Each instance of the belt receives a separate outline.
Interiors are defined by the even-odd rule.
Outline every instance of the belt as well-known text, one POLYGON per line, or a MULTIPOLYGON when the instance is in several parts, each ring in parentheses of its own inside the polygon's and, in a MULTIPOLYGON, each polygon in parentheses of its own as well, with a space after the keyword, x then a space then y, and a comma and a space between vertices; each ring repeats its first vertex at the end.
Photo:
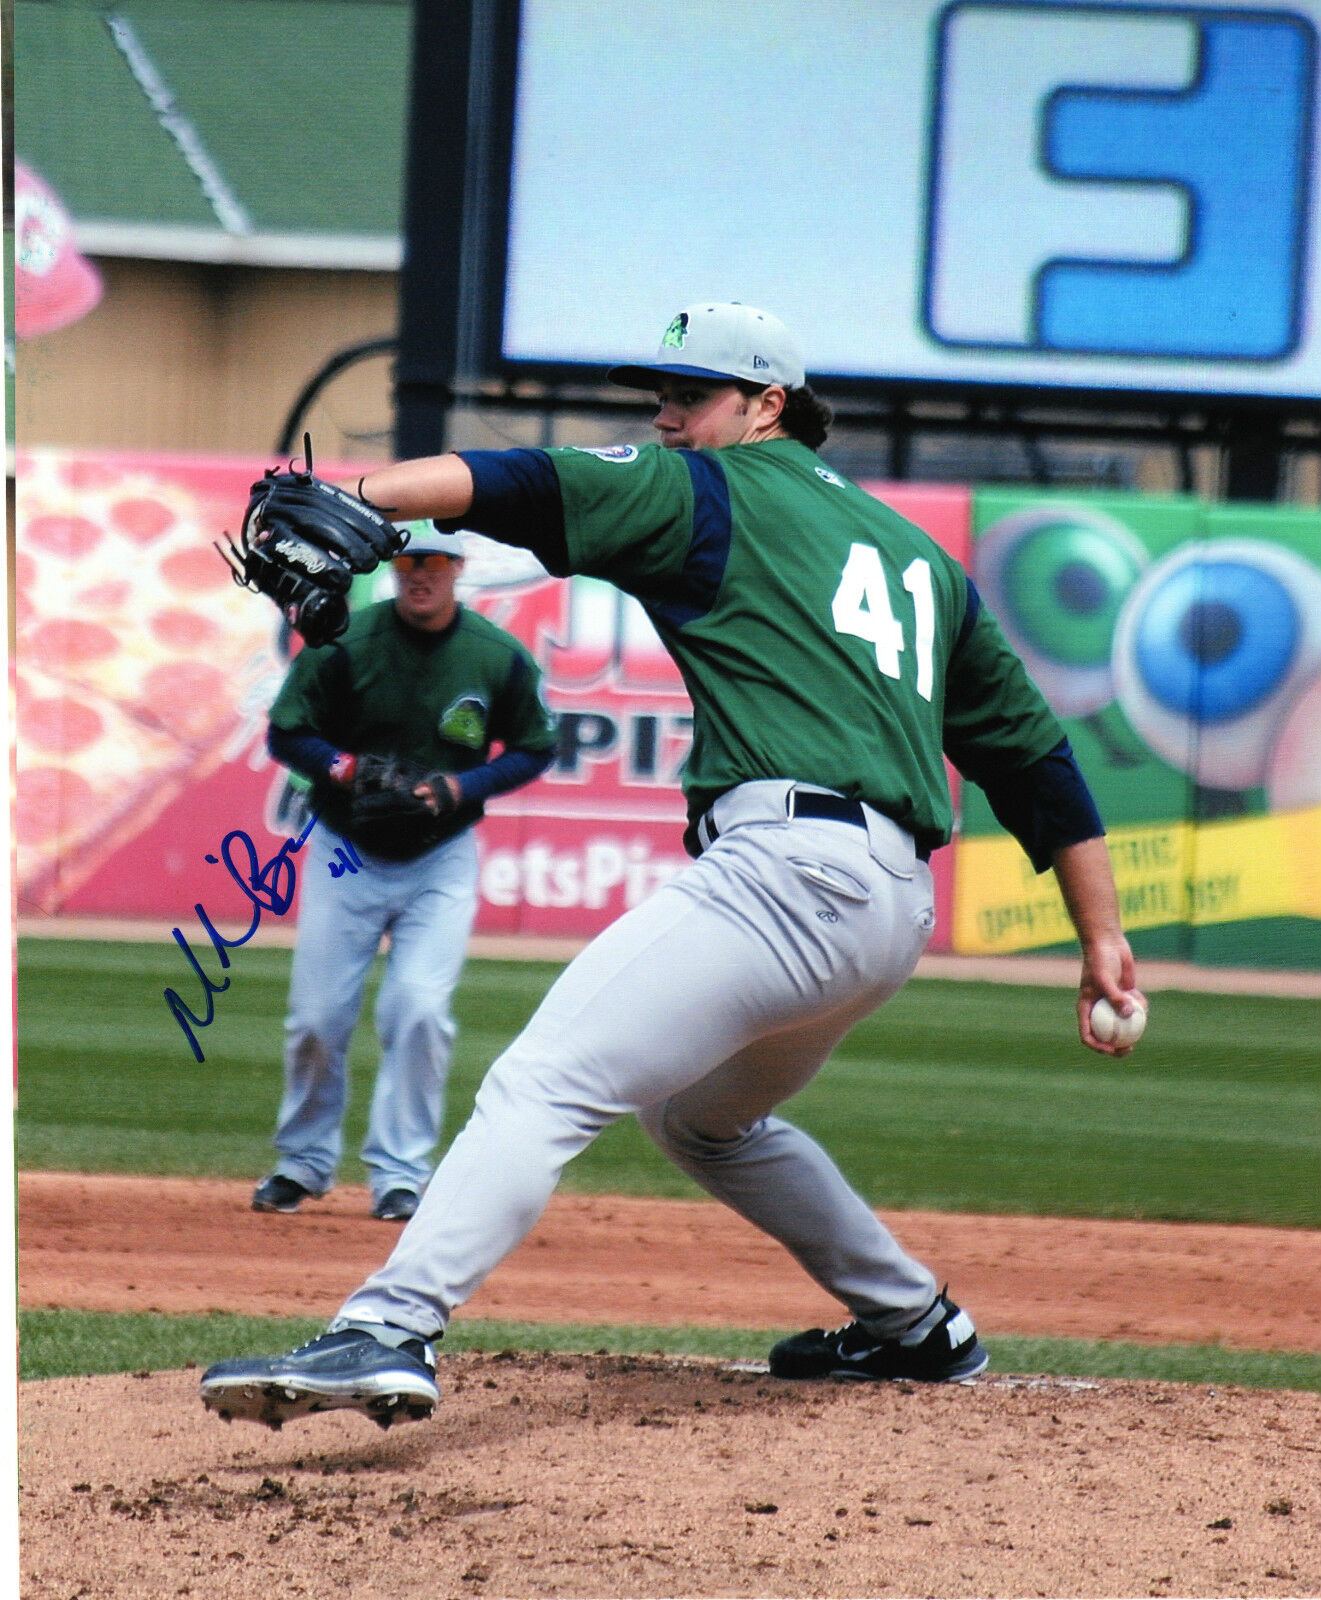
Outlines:
MULTIPOLYGON (((861 802, 832 794, 794 790, 789 794, 788 811, 790 817, 818 818, 839 821, 866 828, 867 824, 864 808, 861 802)), ((915 843, 915 854, 919 860, 930 861, 931 849, 915 843)))
MULTIPOLYGON (((863 828, 867 826, 865 812, 861 802, 833 794, 798 790, 790 790, 786 799, 788 819, 802 818, 838 821, 863 828)), ((703 850, 710 847, 720 835, 712 809, 700 818, 696 827, 697 839, 703 850)))
POLYGON ((862 803, 832 794, 792 790, 788 797, 788 814, 791 819, 797 817, 838 821, 866 828, 866 819, 862 803))

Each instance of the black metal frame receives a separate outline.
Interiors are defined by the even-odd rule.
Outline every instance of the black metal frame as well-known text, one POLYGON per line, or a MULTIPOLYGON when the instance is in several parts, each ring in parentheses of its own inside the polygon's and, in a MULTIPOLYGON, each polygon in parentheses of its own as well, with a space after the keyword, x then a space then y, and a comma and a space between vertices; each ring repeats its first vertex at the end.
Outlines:
MULTIPOLYGON (((1321 454, 1321 419, 1316 416, 1237 416, 1215 408, 1165 407, 1146 410, 1116 406, 1111 414, 1090 414, 1063 406, 1054 394, 1033 404, 991 401, 983 394, 938 400, 882 391, 824 392, 839 427, 874 431, 888 439, 894 478, 905 479, 913 439, 921 434, 1018 440, 1032 465, 1031 480, 1043 484, 1053 480, 1043 450, 1050 441, 1093 441, 1117 445, 1167 446, 1178 453, 1182 488, 1193 489, 1190 451, 1210 446, 1226 452, 1225 494, 1231 499, 1270 500, 1277 496, 1281 457, 1290 452, 1321 454), (1262 431, 1256 438, 1249 430, 1254 423, 1262 431)), ((445 383, 435 400, 441 411, 441 438, 429 449, 443 449, 443 423, 454 407, 518 414, 592 414, 645 420, 653 409, 649 402, 606 384, 534 383, 522 375, 496 380, 445 383)), ((286 416, 275 447, 278 456, 290 455, 302 435, 306 415, 327 383, 358 362, 395 352, 400 342, 391 336, 359 341, 330 357, 302 387, 286 416)), ((428 427, 436 427, 435 414, 429 412, 428 427)))
POLYGON ((402 275, 396 391, 395 454, 402 459, 443 449, 448 415, 457 397, 455 384, 486 369, 492 328, 500 323, 504 283, 520 0, 415 0, 405 200, 405 257, 402 275))

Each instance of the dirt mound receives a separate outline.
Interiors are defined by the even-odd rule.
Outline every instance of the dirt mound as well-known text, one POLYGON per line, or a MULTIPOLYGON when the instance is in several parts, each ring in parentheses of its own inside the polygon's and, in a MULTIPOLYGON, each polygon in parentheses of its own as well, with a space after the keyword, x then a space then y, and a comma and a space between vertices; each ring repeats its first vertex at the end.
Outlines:
POLYGON ((249 1424, 224 1425, 200 1408, 194 1372, 68 1380, 23 1386, 21 1413, 23 1592, 31 1600, 270 1599, 275 1596, 434 1600, 441 1596, 939 1596, 1321 1595, 1321 1396, 1155 1385, 989 1377, 972 1386, 789 1384, 707 1363, 593 1357, 460 1355, 444 1363, 443 1400, 434 1420, 381 1433, 359 1416, 312 1417, 274 1434, 249 1424))
MULTIPOLYGON (((442 1357, 442 1402, 434 1420, 382 1433, 357 1415, 308 1418, 277 1434, 203 1413, 194 1371, 27 1383, 20 1390, 21 1541, 25 1600, 285 1600, 436 1600, 443 1596, 1321 1596, 1321 1395, 989 1375, 972 1386, 788 1384, 714 1363, 509 1353, 442 1357)), ((1232 1343, 1248 1347, 1321 1350, 1321 1235, 1302 1231, 905 1214, 892 1219, 903 1240, 950 1280, 985 1332, 1232 1343)), ((249 1184, 23 1173, 19 1185, 21 1305, 169 1311, 226 1310, 323 1316, 385 1255, 398 1230, 370 1219, 364 1192, 345 1188, 291 1218, 251 1213, 249 1184)), ((762 1326, 839 1321, 840 1309, 759 1233, 713 1204, 558 1196, 536 1230, 465 1309, 467 1315, 521 1319, 762 1326)))

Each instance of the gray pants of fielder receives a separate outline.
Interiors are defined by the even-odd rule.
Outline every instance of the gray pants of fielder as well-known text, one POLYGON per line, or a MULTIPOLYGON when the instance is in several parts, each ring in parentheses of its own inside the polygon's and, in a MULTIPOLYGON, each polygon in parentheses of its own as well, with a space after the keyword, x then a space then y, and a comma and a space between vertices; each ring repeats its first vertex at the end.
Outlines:
POLYGON ((814 1140, 771 1112, 810 1081, 847 1030, 905 984, 935 924, 931 873, 901 828, 868 810, 866 829, 834 820, 787 819, 788 782, 746 783, 722 797, 713 810, 719 836, 694 864, 599 936, 560 976, 523 1032, 489 1069, 466 1128, 453 1143, 387 1264, 346 1301, 335 1322, 387 1322, 432 1337, 537 1222, 568 1161, 616 1118, 635 1113, 652 1139, 703 1188, 786 1246, 812 1278, 883 1332, 898 1331, 932 1303, 938 1288, 929 1269, 908 1256, 814 1140))
POLYGON ((361 867, 336 877, 330 872, 341 838, 319 826, 311 834, 301 878, 301 901, 285 1031, 285 1083, 274 1140, 279 1157, 275 1170, 320 1195, 332 1187, 342 1152, 342 1132, 348 1094, 348 1050, 371 964, 385 935, 391 941, 374 1013, 381 1051, 362 1154, 374 1202, 395 1187, 420 1192, 426 1183, 443 1121, 446 1083, 455 1028, 448 1008, 462 969, 475 910, 477 865, 475 839, 471 829, 406 862, 389 861, 360 852, 361 867))

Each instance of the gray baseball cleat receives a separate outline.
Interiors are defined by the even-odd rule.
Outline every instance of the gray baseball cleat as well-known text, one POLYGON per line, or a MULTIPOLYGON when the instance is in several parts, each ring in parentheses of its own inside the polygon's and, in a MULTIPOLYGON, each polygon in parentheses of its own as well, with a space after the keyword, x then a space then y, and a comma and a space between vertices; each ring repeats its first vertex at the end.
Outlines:
POLYGON ((313 1197, 312 1192, 296 1181, 280 1173, 273 1173, 261 1182, 254 1191, 251 1202, 252 1209, 258 1212, 292 1214, 297 1212, 303 1199, 313 1197))
POLYGON ((408 1221, 416 1212, 421 1198, 415 1191, 400 1187, 391 1189, 372 1205, 372 1215, 375 1219, 390 1221, 408 1221))
POLYGON ((420 1338, 407 1338, 395 1349, 359 1327, 326 1333, 285 1355, 269 1358, 236 1358, 215 1363, 201 1376, 202 1403, 227 1422, 237 1418, 260 1422, 277 1431, 292 1418, 338 1409, 358 1410, 386 1429, 399 1420, 423 1420, 430 1416, 439 1398, 434 1374, 435 1360, 430 1344, 420 1338))
POLYGON ((813 1329, 780 1342, 770 1351, 770 1375, 783 1378, 836 1378, 886 1380, 906 1379, 927 1382, 969 1381, 987 1368, 990 1357, 977 1338, 972 1319, 942 1292, 929 1310, 908 1329, 897 1335, 881 1336, 860 1320, 834 1330, 813 1329))

